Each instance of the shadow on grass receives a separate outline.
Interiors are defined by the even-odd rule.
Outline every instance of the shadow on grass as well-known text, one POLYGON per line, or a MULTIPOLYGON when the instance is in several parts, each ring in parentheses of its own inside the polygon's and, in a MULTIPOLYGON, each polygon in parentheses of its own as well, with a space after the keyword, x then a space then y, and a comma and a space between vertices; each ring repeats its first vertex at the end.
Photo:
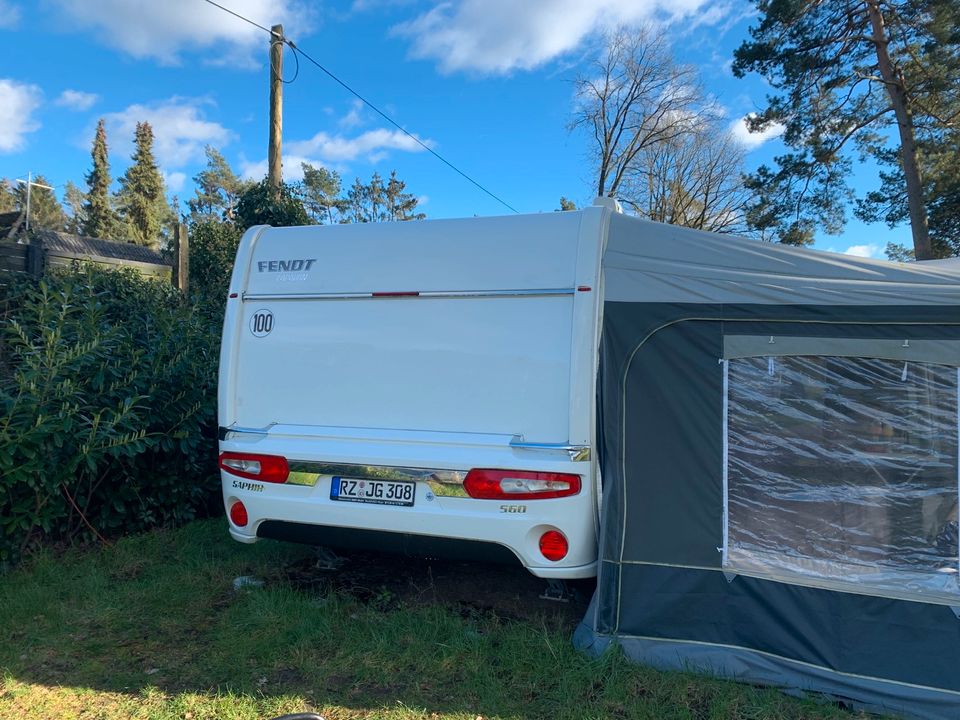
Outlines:
POLYGON ((94 708, 97 717, 204 718, 254 718, 314 708, 327 718, 570 718, 805 718, 850 717, 828 707, 794 701, 779 693, 631 666, 615 653, 594 661, 575 652, 568 639, 586 604, 555 605, 537 598, 544 585, 521 569, 421 561, 367 553, 351 555, 351 563, 333 574, 315 570, 311 548, 268 542, 246 547, 230 541, 221 521, 203 521, 184 528, 124 540, 112 548, 57 557, 45 555, 0 580, 0 636, 10 639, 0 647, 0 717, 36 710, 36 718, 94 708), (265 578, 265 586, 233 590, 236 576, 265 578))

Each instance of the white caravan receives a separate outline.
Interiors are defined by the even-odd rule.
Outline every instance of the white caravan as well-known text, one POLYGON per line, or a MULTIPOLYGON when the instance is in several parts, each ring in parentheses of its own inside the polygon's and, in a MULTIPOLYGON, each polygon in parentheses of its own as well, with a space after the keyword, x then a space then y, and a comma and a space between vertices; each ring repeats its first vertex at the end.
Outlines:
POLYGON ((335 546, 357 546, 419 554, 518 560, 533 574, 548 579, 586 578, 596 574, 599 494, 595 403, 601 304, 601 255, 611 209, 595 207, 576 212, 418 222, 282 228, 253 227, 241 239, 229 291, 220 359, 219 416, 223 492, 233 538, 246 543, 264 537, 335 546))

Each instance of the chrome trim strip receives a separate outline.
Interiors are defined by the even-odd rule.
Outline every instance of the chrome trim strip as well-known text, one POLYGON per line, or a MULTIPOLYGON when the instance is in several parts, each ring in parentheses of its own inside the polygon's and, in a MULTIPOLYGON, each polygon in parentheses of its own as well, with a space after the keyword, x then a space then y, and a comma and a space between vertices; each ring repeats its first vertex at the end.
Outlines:
POLYGON ((350 464, 332 463, 316 461, 289 461, 290 475, 286 484, 309 486, 314 487, 322 476, 339 476, 354 479, 417 482, 427 483, 434 495, 444 497, 468 497, 462 486, 468 472, 464 471, 350 464))
POLYGON ((528 450, 559 451, 564 451, 568 453, 572 461, 585 461, 590 459, 591 453, 590 447, 586 445, 579 445, 527 442, 522 440, 521 436, 515 436, 509 443, 511 448, 528 450))
POLYGON ((431 431, 365 427, 310 425, 286 424, 274 422, 262 428, 246 428, 236 425, 222 428, 223 433, 230 433, 236 430, 239 434, 248 433, 304 437, 312 440, 323 439, 331 439, 377 443, 411 442, 418 444, 433 444, 478 447, 505 447, 514 433, 491 434, 450 431, 431 431))
POLYGON ((573 296, 576 288, 549 288, 545 289, 470 291, 425 291, 414 294, 403 294, 403 290, 394 295, 369 292, 359 293, 244 293, 240 296, 243 301, 280 300, 338 300, 361 299, 403 299, 428 298, 464 298, 487 297, 573 296))
POLYGON ((245 292, 241 294, 241 301, 256 300, 288 300, 311 299, 363 299, 373 297, 371 293, 278 293, 274 294, 270 293, 248 293, 245 292))
POLYGON ((453 298, 456 297, 500 297, 523 296, 554 296, 575 295, 577 289, 573 288, 553 288, 551 289, 501 290, 497 291, 428 291, 420 292, 418 296, 423 297, 453 298))
POLYGON ((269 433, 270 429, 276 425, 276 423, 272 423, 260 428, 254 428, 238 426, 230 426, 225 429, 226 433, 252 434, 265 435, 269 433))
MULTIPOLYGON (((560 451, 567 452, 572 461, 576 462, 589 460, 591 456, 591 448, 587 445, 574 445, 563 443, 541 443, 524 441, 520 435, 514 435, 509 442, 509 446, 514 449, 538 451, 560 451)), ((331 465, 330 467, 344 467, 360 469, 370 467, 395 471, 400 474, 411 473, 447 473, 460 471, 411 469, 412 468, 386 468, 382 466, 349 465, 335 466, 331 465)), ((234 433, 243 434, 266 435, 278 424, 276 422, 260 428, 253 428, 238 426, 231 426, 224 429, 227 434, 234 433)), ((370 477, 370 479, 380 479, 379 475, 370 477)), ((360 476, 363 480, 367 476, 360 476)), ((408 479, 404 477, 396 479, 408 479)), ((354 475, 350 477, 359 477, 354 475)))

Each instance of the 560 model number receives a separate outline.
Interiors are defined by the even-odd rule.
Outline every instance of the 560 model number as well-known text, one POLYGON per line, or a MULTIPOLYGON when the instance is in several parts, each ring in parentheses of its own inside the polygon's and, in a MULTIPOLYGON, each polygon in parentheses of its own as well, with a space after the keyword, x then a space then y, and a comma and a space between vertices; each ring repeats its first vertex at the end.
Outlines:
POLYGON ((526 513, 527 509, 527 505, 499 505, 500 513, 521 514, 526 513))

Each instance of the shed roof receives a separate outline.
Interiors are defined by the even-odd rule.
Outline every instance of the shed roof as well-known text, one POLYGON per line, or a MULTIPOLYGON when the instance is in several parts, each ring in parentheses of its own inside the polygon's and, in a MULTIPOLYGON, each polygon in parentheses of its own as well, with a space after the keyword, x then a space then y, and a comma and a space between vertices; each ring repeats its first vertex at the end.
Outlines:
POLYGON ((36 232, 36 237, 40 239, 48 251, 69 253, 73 255, 89 255, 128 261, 156 264, 169 265, 169 261, 159 252, 150 248, 130 243, 85 237, 47 230, 36 232))

